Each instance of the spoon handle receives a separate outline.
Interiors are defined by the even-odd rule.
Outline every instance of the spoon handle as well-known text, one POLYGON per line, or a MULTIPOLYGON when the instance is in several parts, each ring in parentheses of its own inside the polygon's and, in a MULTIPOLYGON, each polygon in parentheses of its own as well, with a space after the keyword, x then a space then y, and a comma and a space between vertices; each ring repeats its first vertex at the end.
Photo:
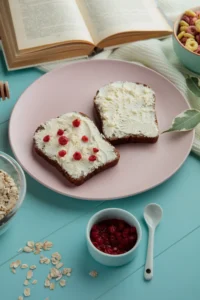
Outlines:
POLYGON ((154 242, 154 234, 155 230, 151 228, 149 228, 149 232, 148 245, 146 261, 144 273, 144 278, 147 280, 151 280, 153 276, 153 258, 154 242))

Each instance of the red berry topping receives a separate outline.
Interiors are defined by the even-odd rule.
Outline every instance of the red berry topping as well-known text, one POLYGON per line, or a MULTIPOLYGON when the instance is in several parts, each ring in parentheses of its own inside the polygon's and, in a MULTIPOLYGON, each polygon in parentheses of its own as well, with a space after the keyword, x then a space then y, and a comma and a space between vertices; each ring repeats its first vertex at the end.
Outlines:
POLYGON ((57 131, 57 135, 62 136, 64 134, 64 130, 60 129, 57 131))
POLYGON ((79 127, 81 122, 80 121, 79 119, 75 119, 72 123, 74 127, 79 127))
POLYGON ((84 142, 88 142, 88 140, 89 140, 87 136, 82 136, 82 141, 84 142))
POLYGON ((61 136, 60 138, 59 136, 58 142, 59 140, 59 144, 64 146, 65 145, 67 144, 69 140, 68 139, 66 136, 61 136))
POLYGON ((73 158, 76 160, 81 160, 82 156, 80 152, 76 152, 73 154, 73 158))
POLYGON ((48 135, 46 135, 43 139, 44 142, 49 142, 50 140, 50 136, 48 135))
POLYGON ((134 247, 137 241, 137 231, 135 227, 130 225, 123 220, 113 219, 105 220, 93 225, 90 233, 90 237, 93 244, 97 249, 105 253, 115 255, 119 255, 124 253, 128 251, 134 247))
POLYGON ((93 148, 93 152, 95 153, 99 152, 99 149, 97 148, 93 148))
POLYGON ((92 162, 96 160, 96 156, 95 155, 91 155, 89 158, 89 162, 90 161, 92 162))
POLYGON ((60 157, 64 157, 65 156, 67 152, 64 150, 62 150, 58 152, 58 154, 60 157))

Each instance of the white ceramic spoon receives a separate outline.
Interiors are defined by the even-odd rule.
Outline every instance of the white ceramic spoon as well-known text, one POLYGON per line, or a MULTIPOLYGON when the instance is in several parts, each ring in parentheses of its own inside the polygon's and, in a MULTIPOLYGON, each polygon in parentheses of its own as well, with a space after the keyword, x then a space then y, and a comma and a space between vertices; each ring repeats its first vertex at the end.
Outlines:
POLYGON ((153 260, 154 240, 154 235, 156 227, 157 227, 161 220, 163 211, 161 207, 158 205, 153 203, 148 205, 147 205, 144 210, 144 218, 146 222, 149 229, 149 233, 148 246, 147 255, 144 273, 144 278, 147 280, 151 280, 153 276, 153 260))

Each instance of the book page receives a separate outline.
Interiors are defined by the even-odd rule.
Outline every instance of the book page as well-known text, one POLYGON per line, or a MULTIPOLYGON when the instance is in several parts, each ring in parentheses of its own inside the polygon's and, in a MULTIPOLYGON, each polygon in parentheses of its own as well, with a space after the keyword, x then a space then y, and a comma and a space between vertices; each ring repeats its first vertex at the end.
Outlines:
POLYGON ((9 4, 19 50, 34 47, 73 40, 78 40, 76 41, 84 40, 93 43, 93 41, 77 5, 75 0, 9 0, 9 4))
POLYGON ((153 31, 172 30, 169 26, 158 9, 154 0, 77 0, 78 4, 93 38, 96 44, 107 37, 121 32, 132 31, 153 31))

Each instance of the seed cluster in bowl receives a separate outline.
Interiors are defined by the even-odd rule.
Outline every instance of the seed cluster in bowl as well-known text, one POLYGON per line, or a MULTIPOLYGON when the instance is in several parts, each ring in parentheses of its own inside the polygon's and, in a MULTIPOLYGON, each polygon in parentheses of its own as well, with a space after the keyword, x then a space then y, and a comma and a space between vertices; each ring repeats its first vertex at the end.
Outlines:
POLYGON ((199 11, 187 10, 183 15, 179 23, 179 26, 177 36, 180 41, 184 46, 184 47, 190 51, 200 55, 200 9, 199 11))
POLYGON ((137 241, 137 231, 135 226, 131 226, 123 220, 115 219, 108 219, 110 220, 105 220, 93 225, 90 234, 90 238, 94 246, 99 250, 103 252, 108 254, 117 255, 125 253, 132 249, 135 245, 137 241))

